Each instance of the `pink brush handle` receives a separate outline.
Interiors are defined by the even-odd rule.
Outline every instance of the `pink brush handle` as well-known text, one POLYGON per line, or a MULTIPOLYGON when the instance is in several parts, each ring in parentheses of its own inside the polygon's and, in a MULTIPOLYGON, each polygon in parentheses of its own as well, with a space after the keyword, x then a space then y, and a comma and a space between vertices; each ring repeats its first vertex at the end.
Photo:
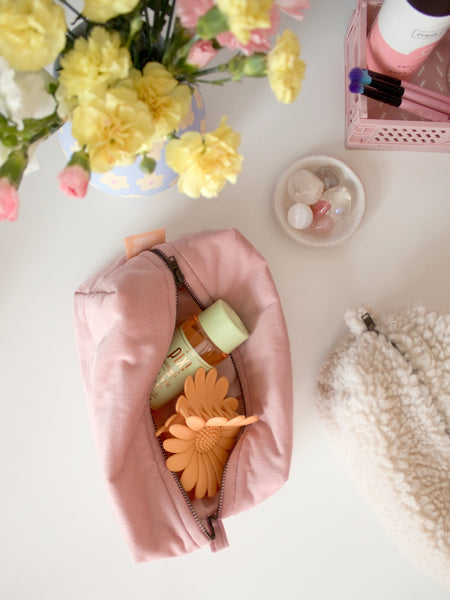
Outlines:
POLYGON ((445 103, 430 96, 427 96, 420 92, 415 90, 410 89, 405 87, 403 98, 415 102, 431 109, 439 111, 449 116, 450 114, 450 104, 445 103))
POLYGON ((438 122, 448 122, 450 117, 446 114, 442 112, 433 109, 406 98, 403 98, 399 108, 406 110, 416 115, 424 118, 429 121, 438 122))
POLYGON ((450 107, 450 96, 424 88, 414 84, 408 82, 402 81, 401 84, 404 88, 406 92, 406 90, 413 92, 418 93, 429 98, 432 98, 450 107))

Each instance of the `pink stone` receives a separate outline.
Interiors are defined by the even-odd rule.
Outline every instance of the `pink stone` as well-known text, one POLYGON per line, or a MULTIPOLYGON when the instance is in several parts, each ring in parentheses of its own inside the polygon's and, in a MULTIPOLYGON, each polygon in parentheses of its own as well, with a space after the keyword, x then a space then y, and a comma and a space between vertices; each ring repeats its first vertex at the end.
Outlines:
POLYGON ((310 229, 322 234, 326 234, 330 233, 334 225, 332 217, 328 214, 323 214, 313 221, 309 228, 310 229))
POLYGON ((328 202, 323 200, 320 200, 311 206, 313 212, 314 220, 315 220, 319 217, 327 213, 331 206, 332 205, 328 202))

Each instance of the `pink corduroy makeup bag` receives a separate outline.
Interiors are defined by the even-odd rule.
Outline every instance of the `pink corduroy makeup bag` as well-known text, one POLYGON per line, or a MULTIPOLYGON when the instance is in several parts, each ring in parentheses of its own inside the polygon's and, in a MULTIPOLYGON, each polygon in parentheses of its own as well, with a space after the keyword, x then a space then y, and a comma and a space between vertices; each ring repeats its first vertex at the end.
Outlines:
POLYGON ((288 478, 292 447, 292 373, 288 335, 279 297, 265 259, 236 229, 189 234, 155 246, 130 259, 121 256, 82 284, 75 293, 74 308, 75 332, 83 382, 96 446, 115 512, 135 561, 146 561, 189 553, 208 544, 214 552, 228 545, 222 520, 252 507, 276 492, 288 478), (259 415, 259 421, 243 429, 225 467, 221 488, 213 498, 190 500, 180 484, 178 476, 167 469, 163 447, 154 432, 173 410, 150 411, 149 397, 177 324, 220 298, 226 300, 242 318, 251 335, 217 369, 230 380, 229 394, 241 398, 241 413, 248 415, 259 415))

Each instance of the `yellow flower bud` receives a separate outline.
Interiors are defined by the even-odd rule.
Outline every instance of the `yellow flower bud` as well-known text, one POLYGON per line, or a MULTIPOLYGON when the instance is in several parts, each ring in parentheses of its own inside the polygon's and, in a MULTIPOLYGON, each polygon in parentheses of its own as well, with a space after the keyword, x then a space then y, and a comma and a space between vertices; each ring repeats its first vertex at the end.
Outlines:
POLYGON ((286 29, 278 39, 274 47, 267 56, 267 72, 269 83, 278 101, 285 103, 289 103, 295 100, 300 90, 302 81, 304 76, 305 64, 299 57, 300 51, 300 45, 297 38, 293 32, 286 29))

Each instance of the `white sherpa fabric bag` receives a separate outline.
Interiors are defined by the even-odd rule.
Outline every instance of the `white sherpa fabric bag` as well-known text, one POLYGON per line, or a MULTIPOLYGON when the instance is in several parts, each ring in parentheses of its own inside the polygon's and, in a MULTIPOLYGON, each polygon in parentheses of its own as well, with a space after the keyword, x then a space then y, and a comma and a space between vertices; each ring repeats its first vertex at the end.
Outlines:
POLYGON ((414 307, 380 315, 362 308, 348 311, 345 316, 350 331, 321 367, 317 389, 316 402, 322 422, 342 454, 363 493, 375 509, 399 545, 418 566, 427 570, 450 588, 450 313, 414 307))

